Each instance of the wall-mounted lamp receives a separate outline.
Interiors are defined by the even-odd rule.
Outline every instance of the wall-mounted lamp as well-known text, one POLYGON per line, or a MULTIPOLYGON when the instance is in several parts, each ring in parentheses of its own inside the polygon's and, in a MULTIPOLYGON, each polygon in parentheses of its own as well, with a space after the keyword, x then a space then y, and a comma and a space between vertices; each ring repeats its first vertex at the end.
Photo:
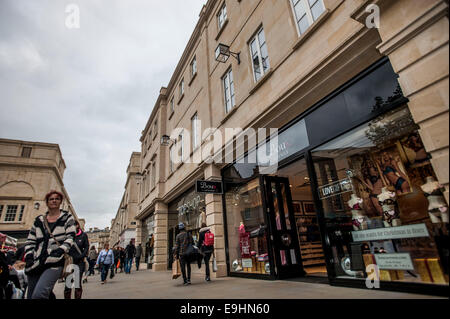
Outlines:
POLYGON ((215 57, 216 61, 223 63, 225 63, 228 59, 230 56, 230 55, 237 59, 239 65, 240 63, 240 53, 235 53, 230 51, 230 47, 224 44, 220 43, 219 44, 216 49, 215 53, 215 57))
POLYGON ((36 202, 34 205, 34 209, 37 210, 39 210, 40 206, 40 203, 36 202))
POLYGON ((167 135, 163 135, 161 138, 161 145, 165 146, 169 146, 170 142, 170 137, 167 135))

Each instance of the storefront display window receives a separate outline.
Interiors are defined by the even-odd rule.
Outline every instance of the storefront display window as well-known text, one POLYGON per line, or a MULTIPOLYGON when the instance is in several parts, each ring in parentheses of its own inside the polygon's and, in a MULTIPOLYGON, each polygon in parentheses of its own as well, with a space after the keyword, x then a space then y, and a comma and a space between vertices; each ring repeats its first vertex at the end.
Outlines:
POLYGON ((338 138, 313 150, 312 155, 318 183, 318 191, 325 219, 326 235, 326 244, 330 246, 333 260, 335 278, 365 278, 374 271, 380 281, 392 281, 426 283, 448 285, 448 268, 449 244, 448 229, 449 225, 447 205, 430 162, 430 157, 426 152, 408 108, 404 105, 388 112, 338 138))
POLYGON ((267 243, 267 227, 265 222, 262 202, 261 197, 261 191, 258 177, 245 184, 228 184, 228 190, 225 194, 227 217, 228 243, 231 272, 236 272, 262 274, 270 275, 270 268, 267 243))

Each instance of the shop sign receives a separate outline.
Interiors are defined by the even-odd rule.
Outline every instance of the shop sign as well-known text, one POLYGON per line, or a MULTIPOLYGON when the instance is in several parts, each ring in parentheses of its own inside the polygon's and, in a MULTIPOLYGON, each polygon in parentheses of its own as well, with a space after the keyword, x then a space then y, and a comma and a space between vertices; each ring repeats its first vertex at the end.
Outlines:
POLYGON ((352 233, 353 241, 357 242, 368 241, 377 241, 382 240, 401 239, 411 238, 426 237, 430 237, 426 226, 423 222, 422 224, 417 224, 395 227, 373 229, 360 231, 353 231, 352 233))
POLYGON ((413 262, 409 253, 394 253, 392 254, 382 253, 380 254, 374 254, 375 259, 377 265, 379 269, 392 270, 414 270, 413 262))
POLYGON ((345 179, 329 184, 319 187, 319 195, 320 199, 328 198, 329 197, 336 196, 340 194, 348 192, 353 191, 353 185, 350 179, 345 179))
POLYGON ((196 183, 196 192, 199 193, 224 194, 223 193, 222 181, 209 181, 197 180, 196 183))
POLYGON ((245 268, 252 268, 252 259, 250 258, 244 258, 246 259, 242 259, 242 267, 245 268))

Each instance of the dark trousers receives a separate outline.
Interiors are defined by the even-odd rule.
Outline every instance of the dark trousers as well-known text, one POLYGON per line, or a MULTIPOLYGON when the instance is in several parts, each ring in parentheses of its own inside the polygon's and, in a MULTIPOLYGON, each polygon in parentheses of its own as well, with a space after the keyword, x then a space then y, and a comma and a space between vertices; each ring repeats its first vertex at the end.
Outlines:
POLYGON ((89 259, 89 275, 95 275, 94 268, 96 264, 96 260, 95 259, 93 260, 89 259))
POLYGON ((139 266, 141 257, 135 257, 136 269, 137 270, 139 270, 139 266))
POLYGON ((191 272, 191 266, 189 261, 187 260, 182 256, 180 258, 180 263, 182 275, 184 282, 188 281, 189 280, 190 282, 191 272), (187 269, 187 274, 186 272, 187 269))
MULTIPOLYGON (((83 262, 80 263, 76 265, 79 267, 79 280, 78 287, 80 288, 75 288, 75 296, 74 294, 75 299, 81 299, 82 295, 82 277, 85 270, 85 263, 83 262)), ((64 290, 64 298, 67 299, 71 299, 72 289, 73 288, 68 288, 66 284, 64 290)))
POLYGON ((205 252, 203 257, 205 265, 205 273, 206 277, 210 278, 210 273, 209 262, 212 255, 212 252, 205 252))
POLYGON ((102 264, 101 267, 101 280, 102 282, 106 280, 108 275, 108 272, 112 265, 110 264, 102 264))

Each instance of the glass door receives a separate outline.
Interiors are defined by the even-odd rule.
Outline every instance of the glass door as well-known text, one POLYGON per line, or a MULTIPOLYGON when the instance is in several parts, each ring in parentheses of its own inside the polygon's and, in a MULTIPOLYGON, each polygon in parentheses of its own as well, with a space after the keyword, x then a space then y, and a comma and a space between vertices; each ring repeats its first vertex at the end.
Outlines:
POLYGON ((295 221, 289 182, 288 178, 269 176, 264 176, 266 204, 268 219, 270 225, 274 259, 275 259, 276 274, 279 279, 302 276, 305 274, 302 265, 299 246, 298 237, 295 221))

